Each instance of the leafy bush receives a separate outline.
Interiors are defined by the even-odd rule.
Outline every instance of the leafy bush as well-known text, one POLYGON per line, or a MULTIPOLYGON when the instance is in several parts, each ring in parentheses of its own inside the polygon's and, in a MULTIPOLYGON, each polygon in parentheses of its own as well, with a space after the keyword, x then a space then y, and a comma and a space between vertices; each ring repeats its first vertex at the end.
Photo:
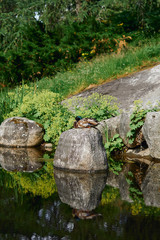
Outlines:
POLYGON ((118 115, 118 111, 117 100, 115 97, 105 95, 105 96, 102 95, 97 93, 93 93, 93 94, 89 96, 84 98, 80 97, 74 97, 70 99, 69 99, 65 102, 64 103, 65 106, 73 112, 76 116, 79 115, 83 117, 95 118, 99 121, 118 115))
POLYGON ((32 88, 29 90, 25 90, 26 94, 23 98, 23 100, 16 105, 14 110, 8 114, 5 115, 4 118, 11 117, 15 116, 26 117, 32 120, 36 121, 44 126, 45 132, 44 140, 48 142, 49 141, 53 143, 56 147, 60 136, 62 132, 69 129, 73 127, 73 124, 75 116, 80 115, 83 117, 90 117, 95 118, 99 121, 110 117, 114 115, 118 114, 118 108, 116 104, 116 98, 109 96, 102 96, 96 93, 84 99, 75 97, 69 100, 68 104, 61 104, 62 99, 60 94, 51 92, 52 91, 44 90, 40 92, 34 90, 36 89, 32 88), (81 106, 78 105, 81 103, 81 106))
POLYGON ((60 95, 47 90, 43 90, 42 92, 31 92, 24 96, 23 101, 22 103, 9 114, 6 117, 18 116, 25 117, 38 122, 44 125, 45 131, 44 141, 50 141, 56 145, 58 142, 60 134, 64 131, 72 127, 73 123, 73 115, 60 103, 62 99, 60 95))
POLYGON ((109 155, 117 150, 122 150, 123 146, 124 146, 123 141, 120 136, 119 134, 115 134, 112 139, 107 139, 107 142, 105 144, 105 148, 108 154, 109 155))

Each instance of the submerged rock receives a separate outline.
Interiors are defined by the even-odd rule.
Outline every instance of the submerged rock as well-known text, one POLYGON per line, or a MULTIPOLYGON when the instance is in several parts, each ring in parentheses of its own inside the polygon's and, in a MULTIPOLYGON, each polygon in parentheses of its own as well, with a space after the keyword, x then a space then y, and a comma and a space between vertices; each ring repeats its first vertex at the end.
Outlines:
POLYGON ((44 134, 44 130, 43 126, 39 124, 34 121, 30 120, 26 118, 20 117, 13 117, 5 120, 0 126, 0 145, 2 146, 15 147, 30 147, 39 145, 42 143, 44 134))
POLYGON ((107 159, 106 152, 103 145, 102 141, 102 137, 100 131, 94 128, 83 128, 81 129, 71 129, 62 133, 57 147, 56 150, 54 160, 54 166, 57 168, 72 170, 79 171, 103 171, 107 169, 107 159))
POLYGON ((71 206, 71 207, 75 209, 79 209, 85 211, 91 211, 97 207, 101 199, 101 195, 104 188, 106 184, 107 174, 108 173, 97 173, 93 174, 85 173, 74 173, 63 171, 62 171, 55 169, 54 171, 54 175, 57 188, 59 196, 62 202, 67 204, 71 206))
POLYGON ((150 166, 142 183, 142 185, 141 187, 144 199, 146 205, 151 206, 160 207, 160 163, 157 163, 152 166, 150 166))
POLYGON ((36 170, 41 168, 43 164, 42 163, 39 159, 43 157, 44 152, 39 150, 35 148, 8 148, 0 147, 0 164, 2 168, 8 171, 32 172, 36 170))
POLYGON ((143 134, 149 148, 151 156, 154 158, 156 158, 160 159, 160 112, 148 112, 146 116, 145 122, 142 129, 143 134))

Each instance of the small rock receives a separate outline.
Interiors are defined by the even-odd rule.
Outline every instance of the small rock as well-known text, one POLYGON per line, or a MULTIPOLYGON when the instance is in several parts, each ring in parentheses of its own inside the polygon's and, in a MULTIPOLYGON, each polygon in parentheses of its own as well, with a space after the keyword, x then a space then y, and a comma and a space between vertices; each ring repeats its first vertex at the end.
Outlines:
POLYGON ((51 143, 43 143, 41 146, 45 148, 51 148, 52 149, 53 148, 53 144, 51 143))
POLYGON ((42 143, 44 134, 44 129, 42 125, 37 123, 36 122, 23 117, 13 117, 5 120, 0 126, 0 144, 1 146, 14 147, 30 147, 39 145, 42 143))

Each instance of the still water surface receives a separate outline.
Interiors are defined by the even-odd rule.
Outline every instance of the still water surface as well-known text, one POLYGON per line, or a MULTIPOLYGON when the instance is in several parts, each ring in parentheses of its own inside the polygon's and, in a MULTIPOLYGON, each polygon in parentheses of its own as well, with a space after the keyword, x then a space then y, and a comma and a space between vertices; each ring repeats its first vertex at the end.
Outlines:
POLYGON ((60 240, 67 240, 72 239, 79 240, 102 239, 139 240, 160 240, 160 208, 152 206, 146 206, 141 192, 137 183, 142 181, 144 172, 147 168, 134 164, 125 164, 122 172, 118 175, 112 173, 112 172, 100 174, 81 174, 64 172, 64 171, 53 170, 53 163, 52 159, 47 159, 48 155, 33 149, 29 150, 18 149, 14 150, 4 149, 0 155, 0 218, 0 240, 6 239, 9 240, 60 240), (136 182, 132 177, 138 175, 136 182))

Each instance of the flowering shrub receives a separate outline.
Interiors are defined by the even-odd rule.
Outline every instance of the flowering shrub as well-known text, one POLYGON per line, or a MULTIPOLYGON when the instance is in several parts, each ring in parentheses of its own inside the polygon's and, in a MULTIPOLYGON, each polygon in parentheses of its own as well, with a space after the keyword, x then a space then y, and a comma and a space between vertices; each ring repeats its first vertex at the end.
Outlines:
POLYGON ((6 116, 7 117, 17 116, 26 117, 39 123, 43 124, 43 125, 45 129, 45 133, 44 140, 46 141, 50 141, 56 145, 57 145, 59 138, 60 134, 64 131, 72 127, 74 118, 73 119, 73 114, 70 112, 60 103, 62 99, 60 95, 47 90, 43 90, 42 92, 37 92, 35 93, 31 92, 24 96, 23 101, 22 103, 18 105, 18 107, 14 109, 11 113, 6 116))
POLYGON ((117 99, 114 97, 106 95, 104 96, 100 94, 96 93, 93 93, 93 94, 85 98, 83 97, 74 97, 66 101, 64 104, 67 108, 73 111, 75 115, 82 115, 82 117, 88 117, 95 118, 99 121, 118 115, 118 109, 117 99))
POLYGON ((67 130, 73 127, 74 118, 78 115, 85 117, 95 118, 99 121, 106 119, 118 114, 118 107, 116 103, 116 98, 109 96, 103 96, 97 93, 95 93, 90 96, 86 98, 80 98, 74 97, 66 102, 62 105, 61 103, 62 99, 60 94, 52 92, 48 90, 44 90, 41 92, 37 91, 33 91, 27 92, 23 99, 14 110, 5 116, 5 118, 15 116, 26 117, 32 120, 36 121, 44 126, 45 131, 44 140, 47 142, 52 142, 55 147, 58 143, 59 138, 62 132, 67 130))

